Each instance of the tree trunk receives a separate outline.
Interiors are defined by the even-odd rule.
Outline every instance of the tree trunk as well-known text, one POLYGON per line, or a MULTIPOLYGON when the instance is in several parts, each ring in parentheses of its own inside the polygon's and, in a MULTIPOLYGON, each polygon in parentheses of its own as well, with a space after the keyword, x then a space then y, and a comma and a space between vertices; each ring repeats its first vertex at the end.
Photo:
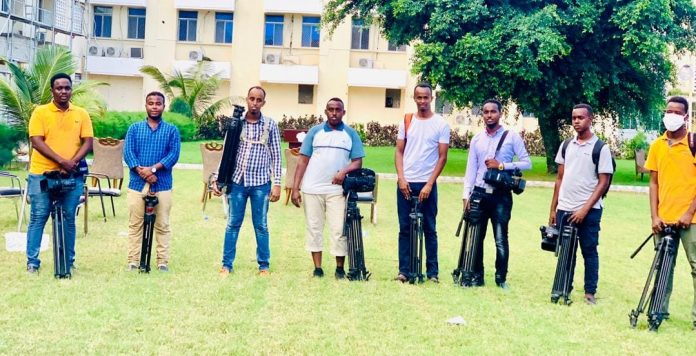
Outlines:
POLYGON ((539 117, 538 120, 540 130, 542 137, 546 155, 547 173, 556 174, 558 169, 557 165, 555 162, 555 157, 560 143, 559 126, 556 120, 550 117, 539 117))

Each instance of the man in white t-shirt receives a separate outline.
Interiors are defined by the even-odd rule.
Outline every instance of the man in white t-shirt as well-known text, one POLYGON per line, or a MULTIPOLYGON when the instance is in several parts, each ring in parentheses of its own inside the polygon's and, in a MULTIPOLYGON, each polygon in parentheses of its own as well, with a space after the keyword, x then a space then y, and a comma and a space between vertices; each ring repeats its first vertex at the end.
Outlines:
POLYGON ((398 179, 397 196, 397 208, 399 223, 399 273, 395 279, 405 283, 409 278, 409 262, 410 253, 409 234, 409 225, 410 201, 412 196, 417 196, 421 204, 421 212, 423 216, 423 230, 425 237, 426 267, 426 277, 433 282, 438 283, 437 237, 436 228, 437 202, 437 189, 436 180, 441 173, 446 163, 450 137, 450 127, 442 117, 434 113, 431 108, 433 97, 432 87, 428 84, 418 84, 414 90, 414 98, 418 111, 414 114, 407 114, 404 120, 399 126, 396 147, 395 162, 398 179))
POLYGON ((292 192, 292 203, 299 208, 303 200, 306 223, 306 249, 311 252, 315 268, 313 273, 314 277, 323 277, 322 260, 324 222, 327 220, 331 242, 331 252, 336 258, 336 267, 335 278, 340 279, 345 278, 344 262, 347 251, 347 242, 343 232, 346 202, 343 194, 342 183, 347 173, 360 168, 365 154, 359 136, 355 130, 342 122, 345 112, 343 100, 337 98, 333 98, 328 101, 325 111, 327 121, 311 128, 303 140, 296 170, 292 192), (300 193, 300 181, 303 185, 300 193))

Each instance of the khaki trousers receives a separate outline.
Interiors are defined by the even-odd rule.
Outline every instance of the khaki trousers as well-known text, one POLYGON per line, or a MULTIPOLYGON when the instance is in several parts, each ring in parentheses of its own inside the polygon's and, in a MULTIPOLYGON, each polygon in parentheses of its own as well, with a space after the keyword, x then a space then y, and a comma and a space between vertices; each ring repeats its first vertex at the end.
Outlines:
POLYGON ((306 250, 312 252, 319 252, 323 251, 323 233, 325 222, 328 222, 328 226, 331 245, 330 253, 335 256, 346 256, 347 252, 347 241, 343 233, 346 203, 345 198, 342 193, 332 194, 312 194, 302 193, 306 224, 306 250))
MULTIPOLYGON (((150 187, 146 184, 142 192, 129 189, 127 195, 127 202, 129 210, 129 234, 128 263, 131 264, 139 265, 142 243, 144 220, 144 202, 143 198, 150 187)), ((155 193, 158 199, 158 203, 155 208, 156 219, 155 221, 154 232, 156 244, 157 265, 167 265, 169 261, 169 246, 171 237, 170 222, 170 213, 172 205, 172 191, 168 190, 155 193)))

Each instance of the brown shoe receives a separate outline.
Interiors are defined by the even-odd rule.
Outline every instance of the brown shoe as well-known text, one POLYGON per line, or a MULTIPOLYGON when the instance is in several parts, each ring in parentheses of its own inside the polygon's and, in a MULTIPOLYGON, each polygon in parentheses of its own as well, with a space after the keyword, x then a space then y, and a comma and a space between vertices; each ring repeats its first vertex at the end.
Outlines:
POLYGON ((220 277, 225 278, 229 277, 230 271, 229 269, 225 267, 221 267, 220 271, 219 272, 220 277))
POLYGON ((585 293, 584 297, 586 304, 591 305, 596 305, 597 303, 594 294, 585 293))
POLYGON ((268 276, 270 275, 270 271, 266 269, 262 270, 259 270, 258 275, 261 276, 268 276))
POLYGON ((398 281, 402 283, 404 283, 408 281, 408 278, 403 274, 401 273, 400 272, 394 280, 398 281))

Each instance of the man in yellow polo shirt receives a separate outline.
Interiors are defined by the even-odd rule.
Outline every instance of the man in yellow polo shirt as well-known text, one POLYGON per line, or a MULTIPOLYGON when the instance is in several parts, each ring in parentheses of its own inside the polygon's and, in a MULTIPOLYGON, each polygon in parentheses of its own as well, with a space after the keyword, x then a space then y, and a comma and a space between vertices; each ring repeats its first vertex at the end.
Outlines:
MULTIPOLYGON (((693 215, 696 211, 696 161, 690 148, 688 131, 686 125, 688 118, 688 101, 682 97, 675 96, 668 100, 663 122, 667 130, 665 134, 655 140, 651 145, 645 167, 651 171, 650 178, 650 201, 653 232, 658 233, 668 224, 675 225, 680 229, 680 239, 676 239, 677 247, 681 239, 688 260, 690 264, 694 290, 694 300, 692 310, 693 326, 696 331, 696 226, 696 219, 693 215)), ((663 310, 668 316, 669 299, 672 288, 673 267, 667 285, 666 301, 663 310)))
POLYGON ((33 148, 30 165, 27 189, 31 202, 31 212, 27 235, 27 273, 37 274, 40 267, 39 252, 44 228, 50 214, 51 200, 48 191, 42 191, 41 183, 47 179, 43 173, 51 171, 59 171, 65 176, 69 175, 76 180, 75 188, 64 193, 60 198, 64 214, 64 233, 69 274, 74 262, 75 252, 75 213, 83 187, 86 165, 82 164, 84 157, 92 149, 93 132, 91 120, 88 114, 84 109, 71 104, 72 84, 70 76, 64 73, 58 73, 51 78, 52 102, 37 107, 33 112, 29 122, 29 135, 33 148))

